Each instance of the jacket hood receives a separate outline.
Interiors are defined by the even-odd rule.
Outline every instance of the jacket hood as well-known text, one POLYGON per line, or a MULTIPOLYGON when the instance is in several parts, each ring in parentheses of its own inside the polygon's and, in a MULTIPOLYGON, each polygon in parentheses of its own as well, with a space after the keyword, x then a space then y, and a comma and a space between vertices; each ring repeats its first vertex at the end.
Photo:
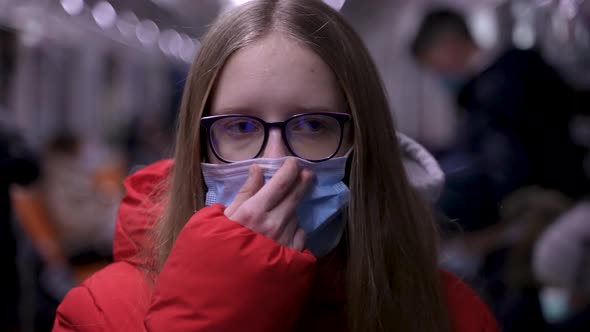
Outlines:
POLYGON ((126 261, 134 265, 145 265, 151 263, 147 258, 149 254, 146 246, 152 242, 152 231, 154 224, 163 211, 160 197, 163 191, 167 179, 172 168, 174 162, 170 159, 157 162, 139 170, 125 179, 124 184, 126 191, 118 212, 113 245, 114 261, 126 261))
POLYGON ((445 177, 439 165, 432 155, 422 146, 414 140, 403 134, 398 133, 398 137, 402 154, 402 161, 408 177, 411 184, 423 198, 432 203, 438 200, 443 189, 445 181, 445 177))
MULTIPOLYGON (((126 261, 134 265, 146 265, 148 254, 146 245, 152 242, 151 236, 153 225, 163 210, 160 197, 164 191, 166 181, 174 164, 170 158, 150 165, 129 176, 125 181, 126 194, 121 203, 117 218, 113 250, 115 261, 126 261)), ((444 183, 444 175, 434 158, 419 144, 403 134, 398 134, 402 154, 403 164, 411 184, 427 201, 434 202, 441 193, 444 183)))

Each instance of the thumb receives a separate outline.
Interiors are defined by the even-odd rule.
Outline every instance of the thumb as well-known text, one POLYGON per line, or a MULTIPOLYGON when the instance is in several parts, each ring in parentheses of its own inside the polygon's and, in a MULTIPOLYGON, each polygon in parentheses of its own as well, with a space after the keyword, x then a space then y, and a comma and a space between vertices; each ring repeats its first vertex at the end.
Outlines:
POLYGON ((260 190, 264 184, 264 179, 261 168, 254 164, 249 167, 249 176, 244 185, 240 189, 238 193, 230 205, 226 207, 225 214, 229 219, 241 205, 260 190))
POLYGON ((292 248, 293 248, 299 251, 303 251, 305 245, 306 235, 302 228, 298 227, 293 236, 292 244, 292 248))

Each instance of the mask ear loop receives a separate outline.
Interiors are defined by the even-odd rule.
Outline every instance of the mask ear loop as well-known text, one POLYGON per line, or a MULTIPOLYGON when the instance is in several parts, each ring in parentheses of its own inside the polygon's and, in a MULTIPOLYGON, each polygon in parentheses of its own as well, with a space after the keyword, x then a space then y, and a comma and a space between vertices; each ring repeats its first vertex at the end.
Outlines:
POLYGON ((352 146, 349 151, 346 153, 345 157, 347 157, 345 169, 345 173, 343 181, 346 186, 349 187, 350 177, 352 165, 352 161, 354 158, 354 152, 352 146))
MULTIPOLYGON (((201 128, 199 135, 199 145, 201 157, 200 163, 208 162, 208 149, 209 145, 208 130, 201 128)), ((197 199, 198 201, 197 193, 193 191, 193 213, 197 213, 198 209, 197 208, 197 199)), ((199 175, 201 178, 203 189, 203 193, 207 193, 207 188, 205 182, 202 167, 199 175)), ((207 101, 207 110, 209 101, 207 101)))
MULTIPOLYGON (((347 157, 345 169, 345 175, 343 181, 344 184, 348 187, 349 187, 350 177, 352 165, 352 161, 354 157, 354 144, 352 144, 348 151, 345 153, 344 157, 347 157)), ((350 113, 350 107, 348 106, 348 109, 350 113)), ((347 100, 347 105, 350 105, 349 104, 347 100)))
MULTIPOLYGON (((347 251, 349 246, 348 242, 349 240, 348 232, 349 228, 349 210, 348 203, 342 211, 341 210, 344 225, 340 241, 335 250, 343 253, 344 256, 347 251)), ((343 183, 349 188, 350 178, 352 167, 352 162, 354 158, 354 151, 352 146, 345 155, 347 158, 345 168, 345 174, 343 179, 343 183)))

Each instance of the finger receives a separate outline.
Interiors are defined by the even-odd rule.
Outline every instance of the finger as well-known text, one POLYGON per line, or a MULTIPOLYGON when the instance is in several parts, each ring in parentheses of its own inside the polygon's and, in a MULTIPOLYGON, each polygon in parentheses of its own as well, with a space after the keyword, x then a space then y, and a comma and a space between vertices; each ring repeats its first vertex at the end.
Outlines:
POLYGON ((266 184, 250 199, 255 202, 255 204, 261 207, 266 211, 272 210, 291 190, 299 177, 299 167, 295 159, 292 158, 288 159, 266 184))
POLYGON ((292 244, 293 237, 298 227, 296 216, 296 209, 302 199, 307 191, 313 177, 313 173, 309 170, 302 170, 294 189, 271 211, 272 219, 275 220, 280 220, 284 222, 274 226, 278 228, 277 233, 286 238, 284 242, 288 245, 292 244))
POLYGON ((254 164, 249 167, 249 176, 244 185, 240 189, 238 193, 230 205, 226 208, 225 213, 226 216, 231 218, 231 217, 240 206, 247 200, 257 193, 264 184, 264 179, 261 168, 254 164))
POLYGON ((303 229, 298 227, 294 234, 291 247, 299 251, 303 251, 303 250, 305 246, 306 235, 303 229))
POLYGON ((289 192, 278 205, 274 209, 276 215, 280 217, 284 217, 288 216, 293 215, 296 208, 308 190, 313 178, 313 172, 309 170, 305 169, 300 172, 298 181, 295 185, 294 189, 289 192))
POLYGON ((276 234, 277 242, 282 244, 292 249, 293 239, 294 235, 297 230, 299 226, 298 225, 296 216, 294 210, 291 215, 286 218, 282 217, 271 217, 275 220, 283 218, 279 220, 284 220, 281 225, 275 225, 276 229, 275 230, 276 234))

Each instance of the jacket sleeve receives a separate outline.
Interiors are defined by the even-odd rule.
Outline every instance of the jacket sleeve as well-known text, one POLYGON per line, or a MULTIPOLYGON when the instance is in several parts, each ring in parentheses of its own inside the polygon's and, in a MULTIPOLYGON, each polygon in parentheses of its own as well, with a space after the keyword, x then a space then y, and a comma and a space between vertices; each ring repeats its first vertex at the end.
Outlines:
POLYGON ((143 271, 126 262, 116 262, 97 272, 79 286, 72 289, 66 296, 57 309, 53 328, 53 332, 70 332, 75 331, 80 332, 135 331, 139 332, 144 330, 143 321, 148 306, 150 302, 150 288, 143 271))
POLYGON ((224 206, 216 205, 201 210, 192 217, 179 235, 164 267, 152 289, 145 280, 143 272, 125 262, 118 262, 97 273, 78 287, 69 292, 58 308, 53 331, 62 332, 145 331, 149 332, 172 331, 193 331, 197 332, 222 331, 289 331, 294 326, 307 295, 315 267, 315 257, 308 251, 301 252, 287 248, 224 217, 224 206))
POLYGON ((89 289, 85 287, 76 287, 70 291, 64 300, 60 305, 57 311, 52 332, 82 332, 102 332, 107 331, 101 309, 95 305, 94 299, 89 289))
POLYGON ((308 251, 301 252, 287 248, 228 219, 221 204, 202 209, 194 215, 181 232, 156 283, 150 305, 145 320, 145 326, 148 331, 196 331, 200 332, 219 331, 286 331, 291 330, 300 314, 301 309, 308 293, 315 267, 315 257, 308 251))

